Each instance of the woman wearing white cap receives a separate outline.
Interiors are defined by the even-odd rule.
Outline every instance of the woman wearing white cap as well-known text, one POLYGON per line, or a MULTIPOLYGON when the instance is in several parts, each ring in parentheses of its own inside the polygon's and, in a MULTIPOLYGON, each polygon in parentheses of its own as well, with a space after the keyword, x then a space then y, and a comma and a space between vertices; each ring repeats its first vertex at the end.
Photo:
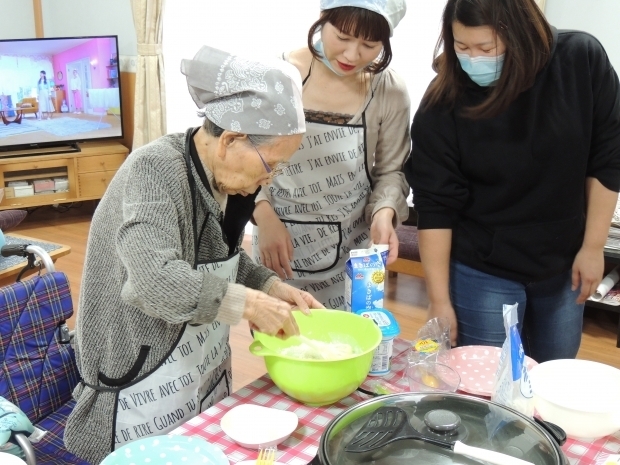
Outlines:
POLYGON ((304 78, 303 99, 307 130, 300 147, 282 176, 259 194, 255 211, 254 258, 277 272, 281 278, 292 278, 294 287, 310 291, 328 308, 343 308, 345 263, 351 249, 364 248, 370 243, 390 245, 389 264, 397 258, 398 242, 394 227, 408 216, 407 198, 408 187, 401 170, 410 149, 409 131, 410 113, 409 99, 404 82, 388 66, 392 56, 390 37, 406 10, 405 0, 320 0, 321 15, 308 32, 308 47, 286 54, 283 58, 296 66, 304 78), (316 33, 320 33, 319 41, 314 42, 316 33))
POLYGON ((283 337, 299 333, 291 311, 294 306, 305 310, 321 305, 309 295, 281 282, 274 272, 253 262, 240 247, 244 229, 254 209, 254 198, 259 187, 267 185, 298 147, 305 128, 301 99, 301 79, 295 67, 278 59, 269 64, 250 61, 204 46, 193 60, 183 60, 182 66, 191 94, 205 118, 202 126, 182 133, 166 135, 133 152, 114 177, 94 215, 89 236, 77 319, 76 354, 82 381, 73 393, 77 403, 69 418, 64 435, 68 450, 95 465, 120 445, 148 436, 165 434, 231 393, 229 327, 246 318, 254 329, 283 337))

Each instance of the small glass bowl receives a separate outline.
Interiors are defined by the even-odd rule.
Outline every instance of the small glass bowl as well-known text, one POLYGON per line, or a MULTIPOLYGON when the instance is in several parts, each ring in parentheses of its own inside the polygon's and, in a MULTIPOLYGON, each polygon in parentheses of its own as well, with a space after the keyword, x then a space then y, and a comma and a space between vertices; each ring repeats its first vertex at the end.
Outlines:
POLYGON ((407 369, 406 374, 411 392, 456 392, 460 384, 461 379, 459 374, 455 370, 448 366, 437 362, 420 362, 409 365, 407 369))

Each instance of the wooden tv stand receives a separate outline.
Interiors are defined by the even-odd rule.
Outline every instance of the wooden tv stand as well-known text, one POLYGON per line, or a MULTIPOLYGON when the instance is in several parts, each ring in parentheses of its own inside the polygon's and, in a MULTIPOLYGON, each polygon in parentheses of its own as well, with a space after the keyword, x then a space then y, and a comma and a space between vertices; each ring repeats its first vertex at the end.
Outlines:
POLYGON ((73 152, 46 154, 30 154, 22 152, 0 152, 0 188, 4 188, 4 195, 0 204, 0 210, 25 208, 46 205, 100 199, 117 170, 128 156, 129 150, 119 142, 109 141, 79 143, 80 152, 73 152), (31 185, 37 180, 50 180, 67 178, 67 191, 32 193, 27 192, 30 188, 16 190, 8 185, 12 182, 26 181, 31 185))

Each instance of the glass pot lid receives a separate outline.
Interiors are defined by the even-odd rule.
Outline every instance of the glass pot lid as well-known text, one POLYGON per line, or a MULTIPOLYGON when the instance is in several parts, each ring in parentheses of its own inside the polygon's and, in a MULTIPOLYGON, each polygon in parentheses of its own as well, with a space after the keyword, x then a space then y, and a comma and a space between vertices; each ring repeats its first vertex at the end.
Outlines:
MULTIPOLYGON (((378 397, 352 407, 334 419, 326 429, 321 439, 319 455, 322 465, 354 465, 371 462, 377 465, 399 465, 405 462, 434 465, 449 464, 480 465, 479 460, 456 454, 450 450, 421 440, 409 439, 397 440, 371 451, 356 452, 351 449, 364 449, 356 436, 360 430, 378 426, 376 422, 366 425, 370 419, 378 419, 373 414, 386 411, 405 411, 404 417, 409 426, 422 435, 443 442, 454 442, 458 440, 466 445, 504 453, 539 465, 567 463, 559 446, 546 431, 532 420, 512 410, 490 401, 457 394, 441 393, 406 393, 378 397), (377 411, 384 406, 390 408, 377 411)), ((387 434, 379 428, 379 435, 383 434, 386 439, 392 437, 399 428, 393 428, 387 434)))

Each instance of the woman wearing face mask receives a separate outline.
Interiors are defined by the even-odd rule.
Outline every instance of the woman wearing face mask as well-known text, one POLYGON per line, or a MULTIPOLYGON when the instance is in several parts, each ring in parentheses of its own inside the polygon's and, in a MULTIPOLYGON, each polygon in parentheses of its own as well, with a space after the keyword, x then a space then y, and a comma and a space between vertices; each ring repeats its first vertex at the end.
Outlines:
POLYGON ((603 250, 620 185, 620 95, 618 79, 601 44, 591 35, 576 31, 559 31, 549 25, 533 0, 448 0, 443 16, 443 26, 434 64, 438 75, 428 88, 412 125, 413 153, 404 171, 413 189, 418 218, 420 252, 427 278, 431 317, 447 317, 451 322, 453 342, 462 345, 502 345, 505 337, 501 305, 518 303, 518 318, 525 350, 536 361, 575 357, 580 345, 584 302, 595 290, 603 275, 603 250))
POLYGON ((371 241, 375 244, 390 244, 389 264, 397 258, 398 240, 393 228, 409 215, 406 201, 408 187, 401 169, 410 149, 409 131, 410 115, 409 99, 404 82, 388 66, 392 56, 390 40, 394 29, 406 12, 405 0, 320 0, 321 15, 308 32, 308 47, 285 54, 283 58, 297 67, 304 79, 303 100, 307 131, 298 152, 293 156, 285 173, 260 193, 255 207, 254 257, 284 278, 292 279, 295 287, 308 290, 327 307, 338 309, 344 306, 344 268, 351 249, 366 248, 371 241))

